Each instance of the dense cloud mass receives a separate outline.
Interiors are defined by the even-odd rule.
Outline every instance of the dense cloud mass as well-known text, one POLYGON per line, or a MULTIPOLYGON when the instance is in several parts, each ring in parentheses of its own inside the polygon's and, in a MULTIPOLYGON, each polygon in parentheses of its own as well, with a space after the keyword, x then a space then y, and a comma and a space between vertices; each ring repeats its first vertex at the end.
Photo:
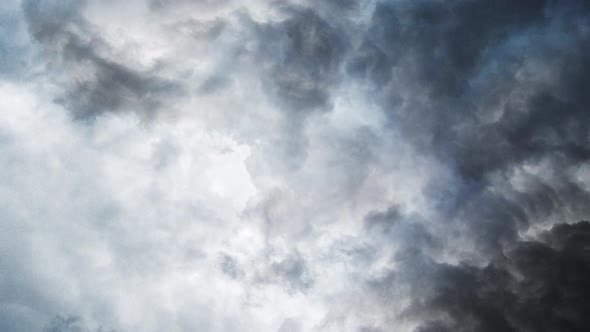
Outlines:
POLYGON ((278 331, 434 332, 455 331, 586 331, 590 327, 590 54, 590 1, 380 0, 222 0, 141 0, 119 1, 7 0, 0 3, 0 250, 0 331, 91 332, 278 331))

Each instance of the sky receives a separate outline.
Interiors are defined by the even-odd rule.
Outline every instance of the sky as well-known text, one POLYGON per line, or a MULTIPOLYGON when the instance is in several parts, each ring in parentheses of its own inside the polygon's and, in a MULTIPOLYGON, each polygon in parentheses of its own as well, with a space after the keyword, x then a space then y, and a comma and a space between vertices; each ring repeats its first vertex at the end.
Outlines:
POLYGON ((590 327, 590 102, 590 2, 583 0, 363 0, 2 0, 0 10, 0 332, 222 332, 261 331, 410 332, 587 331, 590 327))

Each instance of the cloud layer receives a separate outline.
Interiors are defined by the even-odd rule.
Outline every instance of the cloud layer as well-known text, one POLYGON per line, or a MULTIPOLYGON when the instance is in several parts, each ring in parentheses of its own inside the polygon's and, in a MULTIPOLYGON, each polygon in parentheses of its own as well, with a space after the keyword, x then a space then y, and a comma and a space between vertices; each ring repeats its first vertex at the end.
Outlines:
POLYGON ((585 1, 408 1, 232 1, 144 0, 106 1, 9 0, 0 4, 0 171, 0 302, 0 331, 367 331, 585 331, 590 323, 585 312, 590 305, 590 193, 590 45, 590 5, 585 1))

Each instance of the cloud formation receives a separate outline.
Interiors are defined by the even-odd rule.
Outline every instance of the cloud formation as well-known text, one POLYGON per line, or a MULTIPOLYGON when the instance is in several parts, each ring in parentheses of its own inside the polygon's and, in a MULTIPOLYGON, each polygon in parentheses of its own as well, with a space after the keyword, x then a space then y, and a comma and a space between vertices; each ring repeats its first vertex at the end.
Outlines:
POLYGON ((0 331, 399 331, 585 331, 590 323, 585 315, 590 290, 590 182, 590 78, 590 7, 586 1, 381 0, 377 1, 207 1, 161 0, 103 1, 11 0, 0 4, 0 151, 0 230, 0 331))

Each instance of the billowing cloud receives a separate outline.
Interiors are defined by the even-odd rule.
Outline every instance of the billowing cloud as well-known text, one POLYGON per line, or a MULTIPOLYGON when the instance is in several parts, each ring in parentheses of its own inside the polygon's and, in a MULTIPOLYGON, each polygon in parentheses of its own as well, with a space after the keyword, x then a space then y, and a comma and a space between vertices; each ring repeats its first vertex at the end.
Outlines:
POLYGON ((590 78, 590 7, 586 2, 453 0, 309 1, 208 1, 160 0, 102 1, 13 0, 0 3, 0 172, 0 305, 0 331, 409 331, 587 331, 590 260, 588 252, 590 208, 590 78))

